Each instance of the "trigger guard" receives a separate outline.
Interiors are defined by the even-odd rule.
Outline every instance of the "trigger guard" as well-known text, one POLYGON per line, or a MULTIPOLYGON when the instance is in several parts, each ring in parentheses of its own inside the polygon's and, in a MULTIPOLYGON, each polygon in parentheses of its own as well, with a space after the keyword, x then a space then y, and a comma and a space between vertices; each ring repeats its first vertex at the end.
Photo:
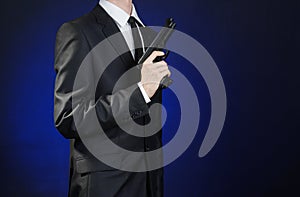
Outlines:
POLYGON ((170 51, 168 50, 166 50, 165 54, 161 56, 156 57, 154 61, 152 62, 156 63, 154 62, 159 62, 165 60, 168 56, 170 51))

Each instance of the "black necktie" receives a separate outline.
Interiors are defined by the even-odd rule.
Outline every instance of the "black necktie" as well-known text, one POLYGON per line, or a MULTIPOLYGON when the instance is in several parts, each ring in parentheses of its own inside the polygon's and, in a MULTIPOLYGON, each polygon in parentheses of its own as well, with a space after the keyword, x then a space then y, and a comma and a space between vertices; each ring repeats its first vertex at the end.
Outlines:
POLYGON ((128 21, 128 22, 131 26, 132 30, 132 34, 134 42, 135 50, 135 61, 138 62, 138 61, 142 56, 143 55, 142 42, 137 26, 137 22, 140 26, 139 22, 133 17, 131 15, 128 21))

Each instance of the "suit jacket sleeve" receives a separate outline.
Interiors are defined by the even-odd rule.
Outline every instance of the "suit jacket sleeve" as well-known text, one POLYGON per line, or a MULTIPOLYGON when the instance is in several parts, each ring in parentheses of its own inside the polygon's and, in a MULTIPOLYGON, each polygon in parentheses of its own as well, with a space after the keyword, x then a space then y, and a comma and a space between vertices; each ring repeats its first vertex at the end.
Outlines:
POLYGON ((115 117, 125 122, 132 118, 136 119, 148 114, 148 107, 137 85, 133 85, 125 89, 121 90, 109 95, 103 95, 97 100, 92 100, 89 95, 88 91, 96 86, 90 79, 93 73, 86 73, 87 77, 81 82, 80 86, 75 91, 73 87, 76 74, 83 60, 91 49, 83 32, 78 25, 70 22, 63 24, 57 33, 55 51, 55 68, 56 74, 54 100, 54 118, 56 127, 65 138, 78 138, 79 136, 75 126, 73 114, 76 113, 80 114, 81 120, 79 121, 85 121, 86 113, 89 113, 92 109, 96 111, 99 120, 102 126, 106 131, 116 126, 115 117), (72 97, 75 97, 80 98, 80 102, 76 103, 76 107, 72 107, 72 97), (125 103, 129 103, 129 114, 124 112, 128 111, 128 104, 126 109, 125 103))

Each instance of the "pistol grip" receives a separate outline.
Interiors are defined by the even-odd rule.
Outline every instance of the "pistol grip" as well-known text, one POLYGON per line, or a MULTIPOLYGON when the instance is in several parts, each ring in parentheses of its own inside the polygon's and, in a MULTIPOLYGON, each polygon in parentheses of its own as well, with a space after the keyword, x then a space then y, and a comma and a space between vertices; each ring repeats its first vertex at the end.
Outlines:
POLYGON ((164 76, 160 82, 160 86, 162 89, 166 88, 172 84, 173 82, 173 80, 169 77, 167 76, 168 75, 164 76))
MULTIPOLYGON (((166 88, 172 84, 173 80, 169 77, 167 75, 165 76, 164 76, 160 82, 160 86, 162 89, 166 88)), ((166 50, 165 54, 163 56, 159 56, 155 58, 153 62, 155 63, 156 62, 162 61, 166 59, 167 58, 169 54, 169 50, 166 50)))

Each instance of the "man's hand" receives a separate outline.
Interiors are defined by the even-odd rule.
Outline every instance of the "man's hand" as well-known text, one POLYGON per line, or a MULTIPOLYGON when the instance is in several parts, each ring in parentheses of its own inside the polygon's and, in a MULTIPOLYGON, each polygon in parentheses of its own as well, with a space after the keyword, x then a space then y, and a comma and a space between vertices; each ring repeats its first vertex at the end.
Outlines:
POLYGON ((168 68, 167 62, 163 61, 153 63, 153 61, 156 57, 165 55, 164 54, 164 53, 160 51, 154 51, 147 59, 142 66, 141 73, 141 82, 146 92, 150 99, 153 95, 154 95, 158 88, 163 77, 167 75, 170 77, 171 74, 168 68))

